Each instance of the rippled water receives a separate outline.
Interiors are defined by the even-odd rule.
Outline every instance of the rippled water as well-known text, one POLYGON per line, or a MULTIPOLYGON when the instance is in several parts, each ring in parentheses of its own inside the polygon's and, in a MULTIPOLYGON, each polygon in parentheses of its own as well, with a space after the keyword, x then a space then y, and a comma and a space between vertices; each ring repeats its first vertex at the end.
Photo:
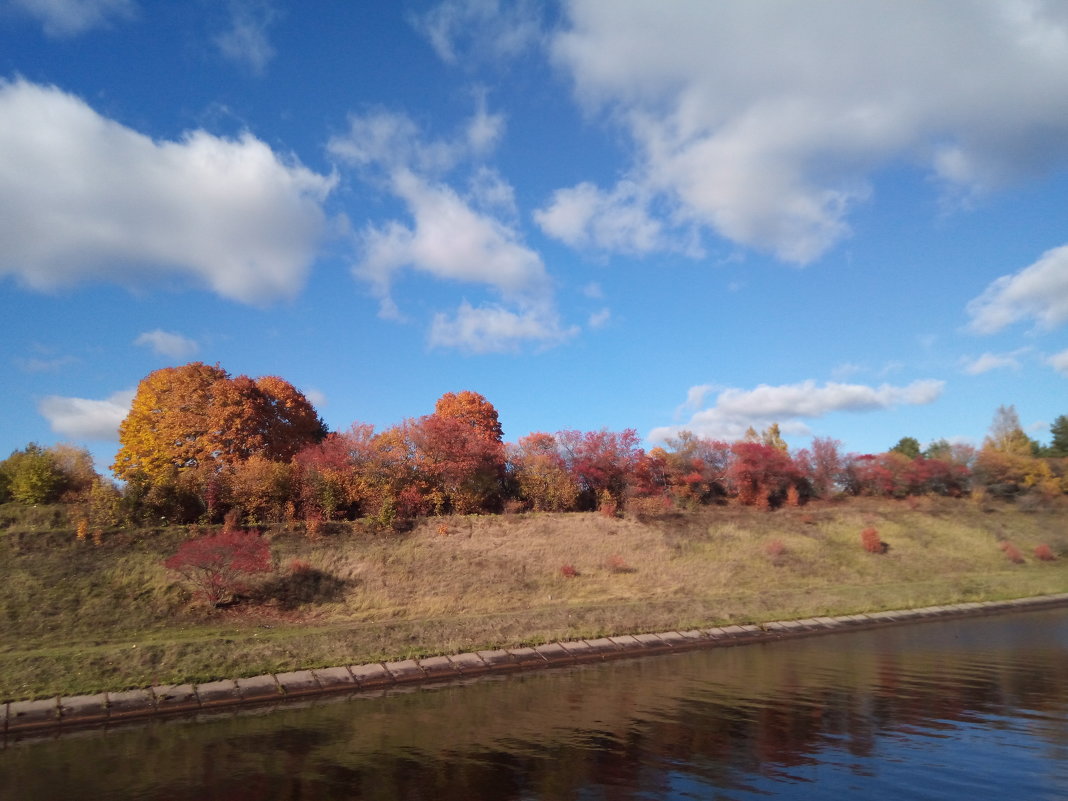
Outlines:
POLYGON ((309 705, 195 720, 176 720, 12 744, 0 753, 0 799, 68 799, 433 799, 710 799, 855 797, 869 799, 1068 799, 1068 609, 890 628, 482 679, 469 683, 370 697, 332 698, 309 705))

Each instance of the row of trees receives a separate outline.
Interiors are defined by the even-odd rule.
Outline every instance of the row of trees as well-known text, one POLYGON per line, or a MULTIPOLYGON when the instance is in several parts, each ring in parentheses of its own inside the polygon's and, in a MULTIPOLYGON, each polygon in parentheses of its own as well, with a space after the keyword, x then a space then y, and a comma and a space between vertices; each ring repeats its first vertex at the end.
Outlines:
POLYGON ((732 502, 770 508, 844 494, 898 497, 926 494, 960 496, 977 489, 1003 499, 1033 492, 1054 497, 1068 490, 1068 419, 1061 416, 1053 426, 1053 441, 1044 453, 1026 436, 1012 407, 1001 407, 982 449, 939 441, 923 449, 909 436, 882 454, 843 454, 837 440, 816 437, 808 448, 791 453, 775 425, 735 442, 714 441, 685 432, 663 446, 644 451, 634 430, 536 433, 505 444, 496 409, 481 395, 468 391, 446 394, 437 401, 433 413, 379 431, 364 423, 330 434, 306 398, 282 378, 231 378, 222 368, 194 363, 154 372, 141 382, 130 412, 120 428, 121 447, 112 470, 125 481, 122 490, 94 474, 87 453, 65 446, 45 450, 32 445, 0 464, 0 498, 32 503, 61 499, 80 502, 94 528, 128 522, 221 522, 225 516, 250 524, 302 519, 312 525, 324 521, 370 517, 387 525, 397 518, 453 513, 490 513, 509 510, 564 511, 600 509, 612 515, 628 507, 640 511, 732 502))

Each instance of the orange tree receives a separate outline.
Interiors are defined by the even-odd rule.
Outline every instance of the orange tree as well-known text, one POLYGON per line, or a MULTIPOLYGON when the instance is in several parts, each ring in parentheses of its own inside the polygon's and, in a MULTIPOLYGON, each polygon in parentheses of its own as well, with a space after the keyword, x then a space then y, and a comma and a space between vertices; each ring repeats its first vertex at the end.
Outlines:
POLYGON ((198 362, 156 370, 140 382, 129 413, 119 427, 120 448, 112 468, 118 477, 156 480, 172 469, 209 468, 238 464, 257 454, 273 460, 286 461, 304 445, 322 440, 326 428, 307 399, 287 382, 272 376, 255 381, 243 375, 233 379, 221 367, 198 362))

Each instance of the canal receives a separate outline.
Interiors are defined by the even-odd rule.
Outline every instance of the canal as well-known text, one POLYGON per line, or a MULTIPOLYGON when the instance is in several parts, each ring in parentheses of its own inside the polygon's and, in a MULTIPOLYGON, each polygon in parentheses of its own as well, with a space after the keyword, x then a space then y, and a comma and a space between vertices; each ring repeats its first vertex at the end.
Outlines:
POLYGON ((1068 799, 1068 610, 1058 609, 975 618, 932 621, 830 635, 481 678, 441 686, 316 700, 275 709, 246 709, 8 742, 0 754, 0 798, 27 801, 62 799, 216 799, 229 801, 350 799, 451 801, 490 799, 686 799, 825 798, 843 794, 870 799, 1068 799))

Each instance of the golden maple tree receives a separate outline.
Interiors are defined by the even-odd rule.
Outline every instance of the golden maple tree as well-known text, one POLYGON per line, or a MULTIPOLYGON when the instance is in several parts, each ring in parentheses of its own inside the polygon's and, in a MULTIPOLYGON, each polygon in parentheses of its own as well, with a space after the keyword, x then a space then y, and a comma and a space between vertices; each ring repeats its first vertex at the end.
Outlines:
POLYGON ((120 448, 112 469, 123 480, 139 474, 153 479, 172 469, 203 468, 238 464, 257 454, 273 460, 288 460, 301 446, 321 440, 327 431, 308 400, 288 382, 273 376, 254 381, 246 376, 231 377, 222 367, 195 362, 153 371, 140 382, 129 412, 119 427, 120 448))

